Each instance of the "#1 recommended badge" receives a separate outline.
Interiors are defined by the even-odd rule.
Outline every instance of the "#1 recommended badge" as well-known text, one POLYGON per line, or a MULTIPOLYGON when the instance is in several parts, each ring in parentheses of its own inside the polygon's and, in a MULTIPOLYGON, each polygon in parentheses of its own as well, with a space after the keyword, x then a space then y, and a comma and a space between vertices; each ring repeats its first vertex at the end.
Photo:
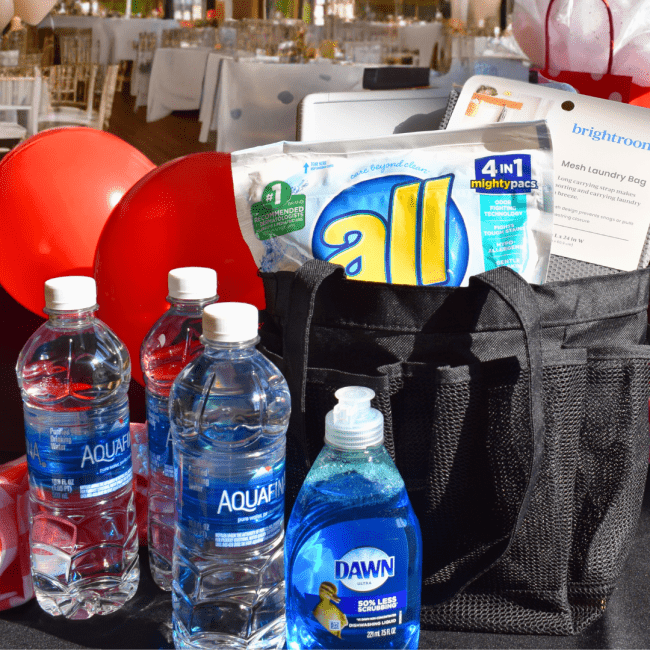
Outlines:
POLYGON ((292 195, 290 185, 283 181, 275 181, 268 184, 263 191, 261 200, 251 206, 251 211, 254 231, 259 240, 265 240, 302 229, 305 225, 305 195, 301 194, 292 195))

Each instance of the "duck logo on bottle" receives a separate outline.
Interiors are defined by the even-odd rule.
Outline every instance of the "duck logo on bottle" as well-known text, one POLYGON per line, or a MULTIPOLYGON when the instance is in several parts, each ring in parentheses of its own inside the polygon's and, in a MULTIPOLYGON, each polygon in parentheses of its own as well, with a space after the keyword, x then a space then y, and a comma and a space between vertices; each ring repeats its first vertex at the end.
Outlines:
POLYGON ((469 251, 467 232, 462 216, 450 195, 455 175, 449 174, 424 180, 405 175, 393 175, 361 181, 342 191, 328 203, 317 220, 312 239, 312 250, 316 258, 342 265, 348 277, 359 280, 410 285, 429 285, 458 286, 462 281, 468 265, 469 251))
POLYGON ((376 590, 380 587, 391 577, 395 576, 395 556, 389 556, 380 549, 372 547, 362 547, 351 550, 340 559, 335 561, 335 577, 351 590, 358 592, 367 592, 376 590))

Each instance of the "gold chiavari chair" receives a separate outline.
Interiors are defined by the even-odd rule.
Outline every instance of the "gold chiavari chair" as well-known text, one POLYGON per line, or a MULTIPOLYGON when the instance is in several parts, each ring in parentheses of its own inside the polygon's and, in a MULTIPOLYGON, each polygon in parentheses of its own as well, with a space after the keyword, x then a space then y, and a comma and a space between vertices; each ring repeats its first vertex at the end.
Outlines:
POLYGON ((57 64, 43 69, 43 75, 47 81, 49 104, 46 110, 39 117, 39 130, 63 124, 79 124, 102 130, 107 130, 111 115, 117 80, 118 64, 102 65, 95 63, 57 64))

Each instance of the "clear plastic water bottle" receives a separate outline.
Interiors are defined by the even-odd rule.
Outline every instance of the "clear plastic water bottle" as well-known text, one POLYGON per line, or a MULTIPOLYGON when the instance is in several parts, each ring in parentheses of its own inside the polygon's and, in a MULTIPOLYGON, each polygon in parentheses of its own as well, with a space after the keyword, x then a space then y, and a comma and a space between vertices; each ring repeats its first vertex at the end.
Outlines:
POLYGON ((132 468, 128 397, 131 365, 127 349, 111 330, 94 315, 97 309, 95 280, 84 276, 54 278, 45 283, 45 311, 49 317, 28 340, 19 356, 16 369, 23 400, 30 490, 30 536, 31 568, 35 594, 41 607, 50 614, 71 619, 82 619, 115 611, 135 594, 139 579, 138 538, 132 481, 132 468))
POLYGON ((140 358, 145 385, 149 457, 148 522, 148 545, 150 570, 157 585, 168 592, 171 588, 172 556, 174 533, 174 498, 173 458, 168 411, 169 394, 174 379, 182 369, 203 351, 201 323, 203 308, 217 300, 217 274, 213 269, 200 267, 185 267, 170 271, 168 275, 168 300, 170 307, 152 327, 142 343, 140 358))
POLYGON ((287 646, 290 650, 306 648, 417 648, 419 643, 422 560, 421 533, 401 476, 383 445, 383 415, 369 405, 375 393, 369 388, 351 386, 339 389, 335 394, 340 402, 326 416, 325 445, 303 483, 288 523, 285 543, 287 646))
POLYGON ((258 338, 258 313, 256 307, 242 303, 218 303, 205 307, 202 320, 204 351, 177 376, 170 395, 170 421, 173 438, 176 491, 176 516, 172 592, 174 644, 178 648, 283 648, 285 639, 283 550, 286 431, 290 413, 290 396, 287 383, 277 368, 255 348, 258 338))

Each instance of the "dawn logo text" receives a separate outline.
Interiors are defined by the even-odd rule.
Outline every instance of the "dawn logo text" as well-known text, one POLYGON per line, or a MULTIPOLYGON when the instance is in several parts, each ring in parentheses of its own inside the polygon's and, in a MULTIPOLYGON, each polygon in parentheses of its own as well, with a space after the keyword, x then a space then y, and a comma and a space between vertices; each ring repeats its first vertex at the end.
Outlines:
POLYGON ((389 556, 380 549, 369 547, 361 547, 348 552, 340 559, 335 561, 335 578, 348 588, 354 591, 363 592, 373 591, 383 585, 387 580, 395 575, 395 556, 389 556))

